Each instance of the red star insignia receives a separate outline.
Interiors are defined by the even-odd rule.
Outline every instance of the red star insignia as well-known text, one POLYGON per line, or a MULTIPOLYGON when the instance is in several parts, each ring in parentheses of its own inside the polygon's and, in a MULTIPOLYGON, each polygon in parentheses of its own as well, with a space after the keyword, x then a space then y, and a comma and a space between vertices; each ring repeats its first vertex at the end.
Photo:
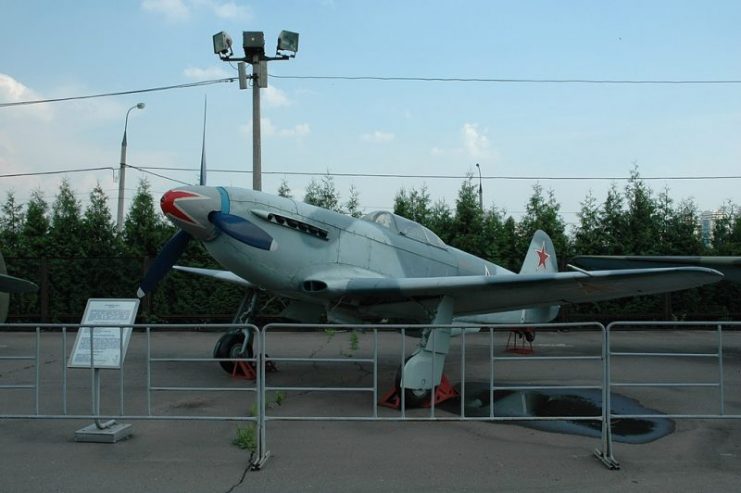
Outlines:
POLYGON ((546 269, 546 261, 550 258, 550 254, 546 252, 545 245, 546 244, 543 244, 540 249, 536 250, 536 254, 538 255, 538 262, 537 269, 541 268, 546 269))
POLYGON ((193 192, 178 190, 171 190, 163 195, 161 199, 161 208, 164 214, 188 223, 198 225, 200 224, 176 204, 178 200, 208 199, 209 198, 193 192))

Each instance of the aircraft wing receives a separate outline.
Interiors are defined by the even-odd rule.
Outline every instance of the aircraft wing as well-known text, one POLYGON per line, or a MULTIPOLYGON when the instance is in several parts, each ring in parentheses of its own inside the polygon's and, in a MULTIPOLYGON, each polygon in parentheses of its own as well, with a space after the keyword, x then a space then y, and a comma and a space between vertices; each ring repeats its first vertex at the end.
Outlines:
POLYGON ((587 256, 575 256, 571 261, 577 266, 588 269, 629 269, 663 267, 698 266, 714 269, 723 273, 726 280, 741 283, 741 256, 587 256))
POLYGON ((180 266, 175 265, 173 268, 180 271, 216 279, 240 285, 246 287, 251 288, 255 287, 253 284, 232 272, 231 271, 211 269, 180 266))
POLYGON ((29 281, 5 274, 0 274, 0 292, 24 293, 38 291, 38 287, 34 282, 29 281))
POLYGON ((530 307, 600 301, 638 295, 646 295, 691 288, 718 281, 724 277, 721 273, 711 269, 696 267, 682 267, 678 268, 615 270, 584 272, 571 272, 482 276, 463 276, 420 278, 358 278, 326 281, 326 294, 355 298, 364 304, 379 304, 438 297, 446 295, 453 297, 456 315, 476 314, 512 310, 530 307))

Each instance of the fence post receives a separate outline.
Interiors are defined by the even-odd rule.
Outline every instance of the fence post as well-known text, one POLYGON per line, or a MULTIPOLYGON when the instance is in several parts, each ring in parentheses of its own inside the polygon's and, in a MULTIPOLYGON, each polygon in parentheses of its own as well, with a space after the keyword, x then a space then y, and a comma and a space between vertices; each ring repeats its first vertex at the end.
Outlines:
POLYGON ((611 349, 610 342, 611 340, 610 335, 611 323, 606 329, 603 324, 599 324, 602 329, 603 338, 602 347, 602 369, 603 373, 602 386, 602 450, 596 449, 594 452, 596 457, 607 467, 612 470, 620 469, 619 464, 613 456, 612 447, 611 416, 611 370, 610 359, 611 349))
POLYGON ((269 457, 269 453, 266 442, 266 401, 267 397, 266 392, 266 329, 269 325, 259 328, 253 325, 252 329, 256 331, 254 339, 258 342, 258 346, 255 352, 257 371, 256 379, 257 419, 256 425, 257 445, 257 460, 253 461, 252 468, 256 470, 260 470, 269 457))

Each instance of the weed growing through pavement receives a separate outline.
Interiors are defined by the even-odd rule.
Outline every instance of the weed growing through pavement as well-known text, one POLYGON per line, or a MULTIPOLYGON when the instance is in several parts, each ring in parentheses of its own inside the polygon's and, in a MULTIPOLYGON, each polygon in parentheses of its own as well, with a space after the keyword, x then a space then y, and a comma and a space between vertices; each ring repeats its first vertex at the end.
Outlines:
MULTIPOLYGON (((245 425, 236 427, 236 434, 231 443, 243 450, 248 450, 253 455, 257 449, 257 427, 255 422, 250 422, 245 425)), ((266 408, 272 408, 273 405, 281 406, 286 397, 284 392, 277 392, 270 398, 266 404, 266 408)), ((253 417, 257 415, 257 403, 254 403, 249 411, 248 416, 253 417)))

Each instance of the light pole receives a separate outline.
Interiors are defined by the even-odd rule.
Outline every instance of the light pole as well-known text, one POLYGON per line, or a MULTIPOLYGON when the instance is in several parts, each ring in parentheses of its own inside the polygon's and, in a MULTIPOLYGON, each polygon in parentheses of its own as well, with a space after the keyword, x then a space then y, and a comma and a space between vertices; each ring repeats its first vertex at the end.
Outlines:
POLYGON ((123 229, 123 210, 125 178, 127 143, 127 129, 129 114, 134 109, 143 109, 146 105, 142 102, 140 102, 128 109, 126 114, 124 131, 121 145, 119 179, 118 201, 117 214, 117 232, 121 233, 123 229))
POLYGON ((479 203, 482 213, 484 209, 483 204, 483 193, 482 180, 481 171, 479 163, 474 164, 478 170, 480 183, 479 186, 479 203))
POLYGON ((214 52, 223 61, 238 61, 239 85, 240 89, 248 88, 247 79, 252 79, 253 123, 253 190, 262 190, 261 177, 260 88, 268 88, 268 79, 267 62, 277 60, 287 60, 295 57, 298 47, 299 33, 287 31, 281 31, 278 40, 275 57, 265 57, 264 32, 243 32, 243 47, 245 55, 243 58, 234 57, 232 49, 232 38, 227 33, 222 31, 213 36, 213 44, 214 52), (246 68, 247 63, 252 64, 253 74, 247 77, 246 68), (287 52, 292 53, 287 55, 279 52, 287 52))

